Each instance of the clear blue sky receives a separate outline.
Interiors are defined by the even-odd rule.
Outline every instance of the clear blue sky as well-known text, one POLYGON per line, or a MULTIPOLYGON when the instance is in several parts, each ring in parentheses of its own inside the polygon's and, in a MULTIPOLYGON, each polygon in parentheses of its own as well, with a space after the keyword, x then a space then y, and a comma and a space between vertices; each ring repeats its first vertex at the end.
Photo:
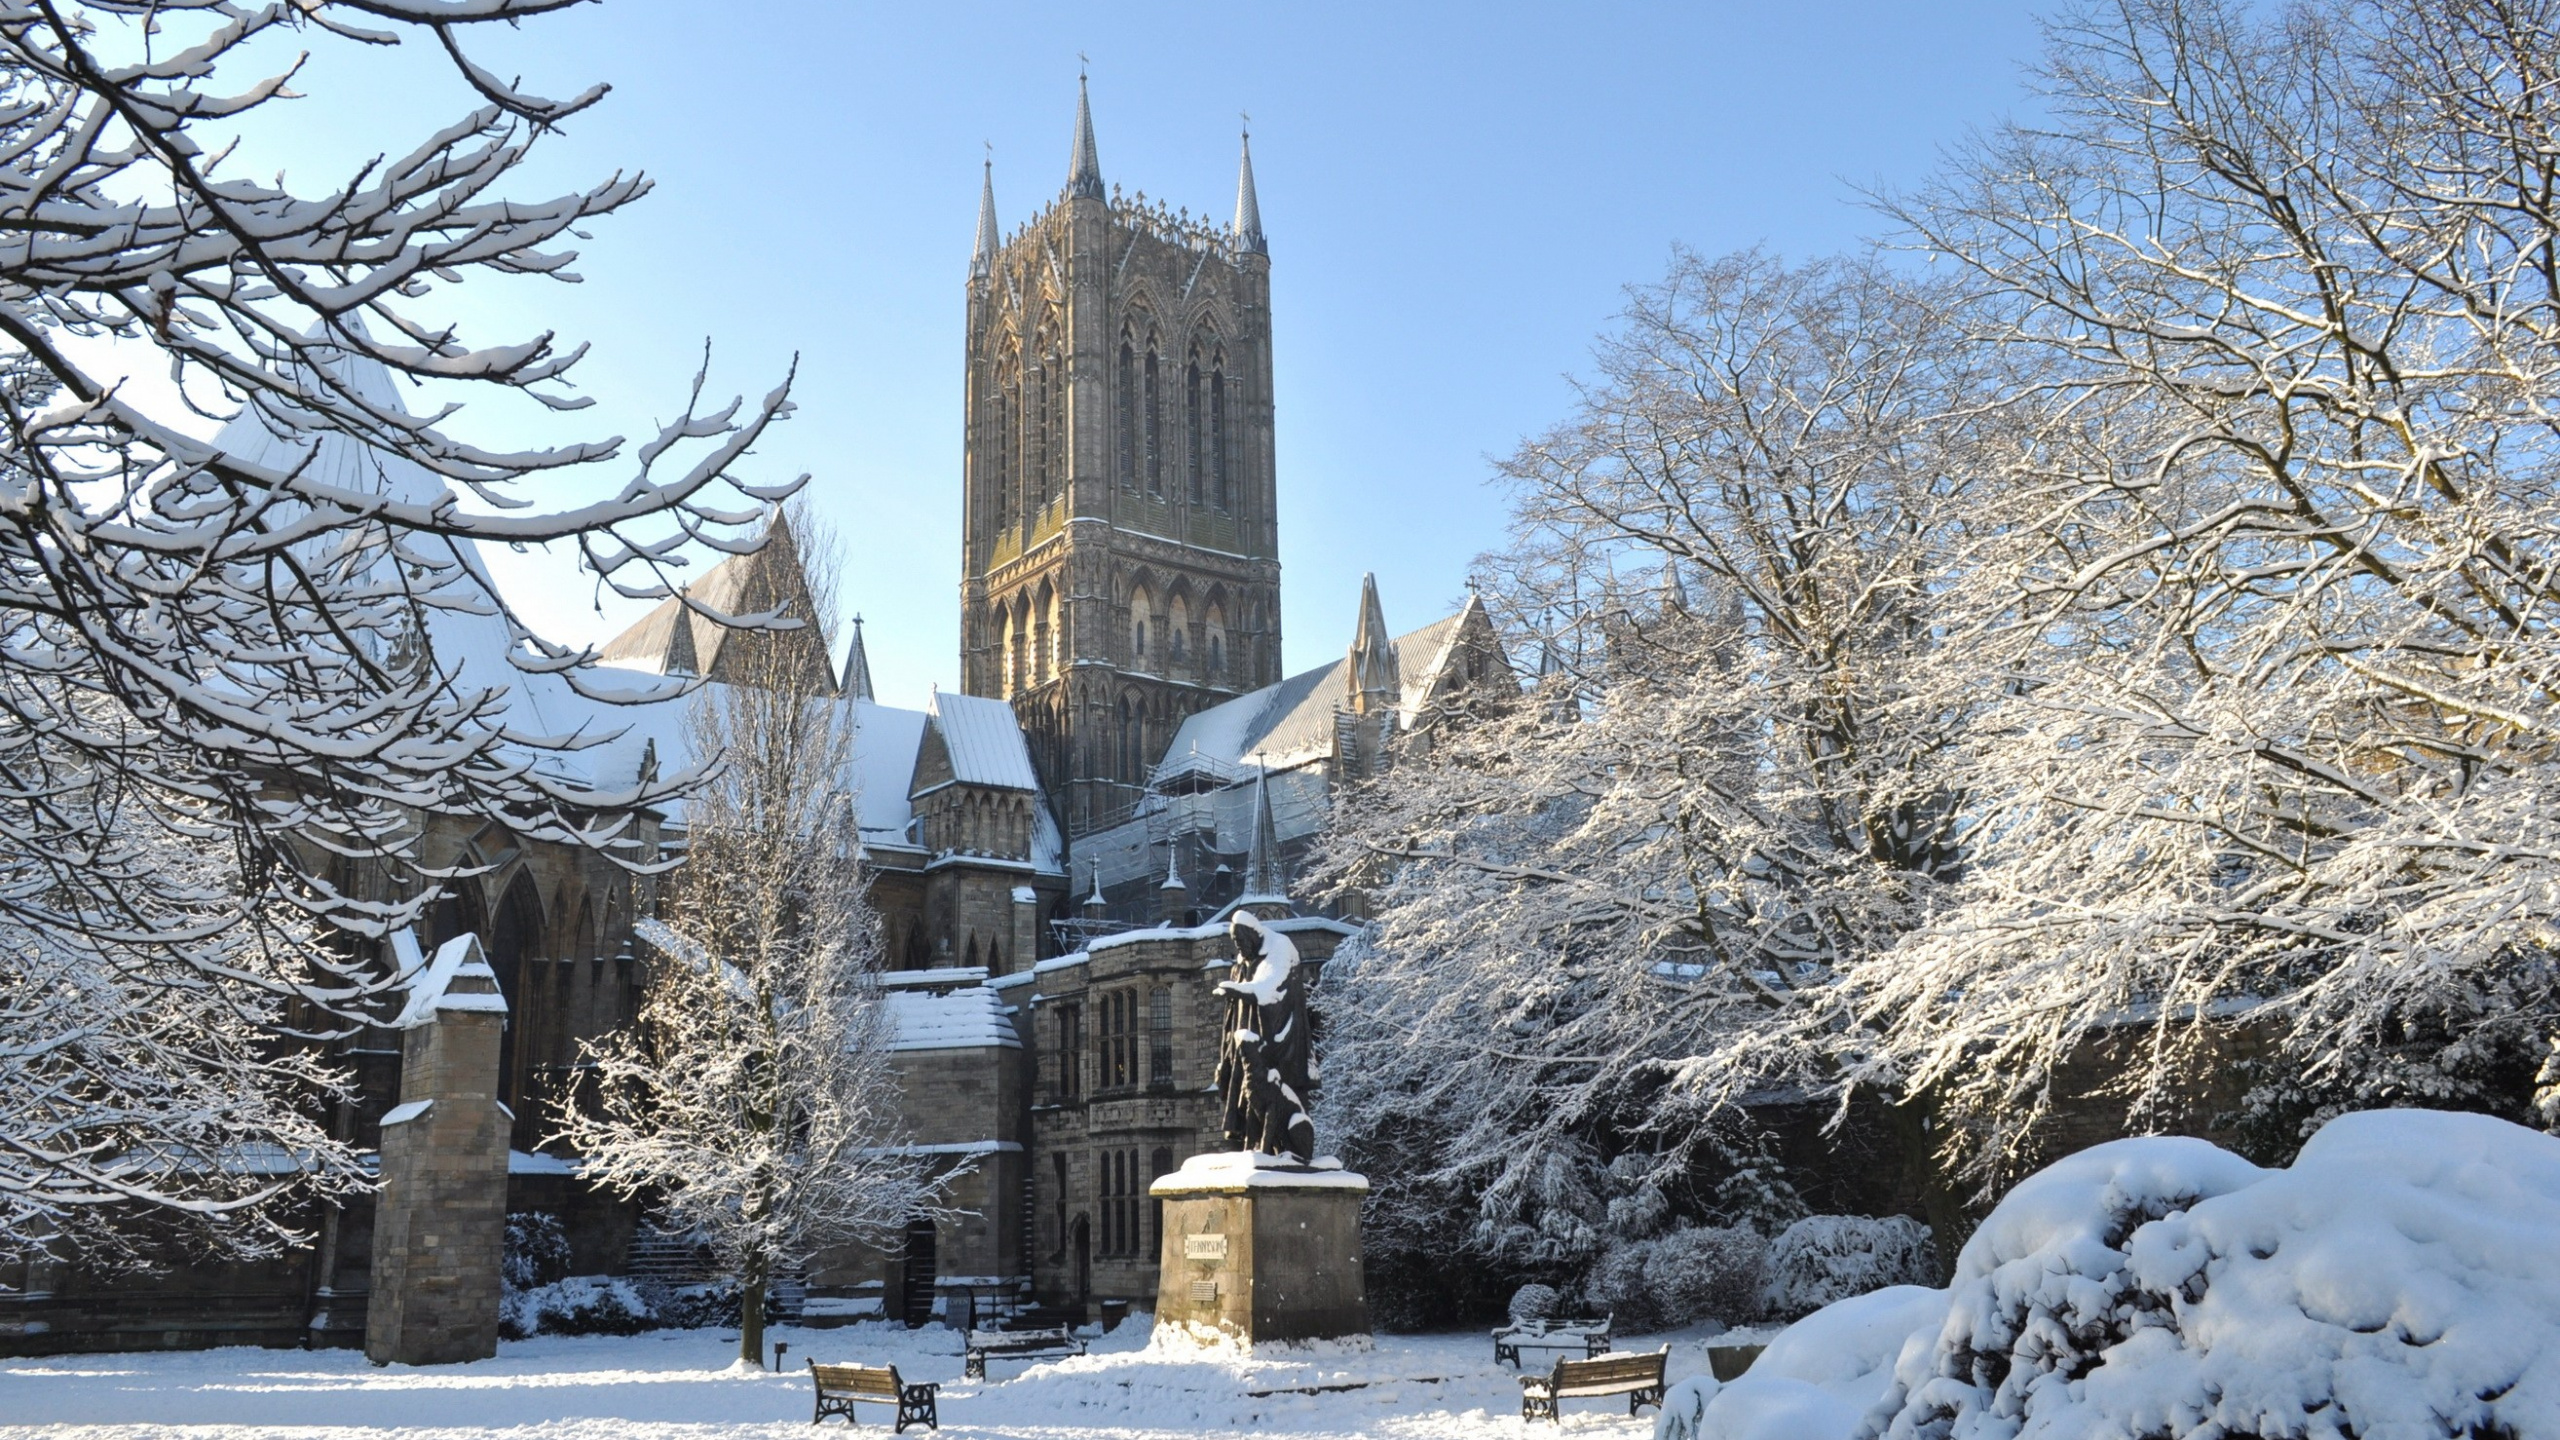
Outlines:
MULTIPOLYGON (((1564 415, 1569 384, 1629 283, 1658 276, 1676 243, 1714 253, 1761 243, 1792 257, 1848 247, 1877 228, 1854 187, 1919 181, 1945 144, 2028 103, 2019 68, 2040 46, 2032 6, 2000 0, 1925 3, 1457 5, 861 5, 803 0, 717 5, 611 0, 530 24, 481 47, 490 65, 552 95, 608 80, 615 92, 555 142, 519 194, 636 167, 656 177, 655 194, 596 230, 579 285, 469 286, 431 301, 503 335, 541 325, 597 346, 581 374, 597 410, 543 421, 553 439, 600 428, 638 435, 674 408, 707 337, 720 390, 761 392, 799 354, 798 412, 753 462, 769 473, 803 470, 849 542, 848 608, 863 612, 882 699, 910 705, 955 680, 963 290, 984 144, 993 144, 999 216, 1008 229, 1062 187, 1080 51, 1087 54, 1105 180, 1226 220, 1232 207, 1238 111, 1249 111, 1273 276, 1287 666, 1321 664, 1349 642, 1360 572, 1374 569, 1394 628, 1421 625, 1460 599, 1470 558, 1499 540, 1502 510, 1487 460, 1564 415)), ((253 133, 248 171, 285 169, 306 190, 356 158, 402 149, 471 103, 423 54, 352 56, 326 42, 284 119, 253 133)), ((555 639, 600 639, 634 616, 629 605, 599 614, 563 558, 514 557, 501 574, 555 639)), ((485 406, 454 428, 500 443, 547 433, 485 406)))

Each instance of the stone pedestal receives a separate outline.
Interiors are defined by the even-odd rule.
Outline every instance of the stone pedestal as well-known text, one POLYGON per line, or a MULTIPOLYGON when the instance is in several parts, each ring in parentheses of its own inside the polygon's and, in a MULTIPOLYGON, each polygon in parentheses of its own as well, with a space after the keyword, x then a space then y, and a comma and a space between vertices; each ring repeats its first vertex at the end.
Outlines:
POLYGON ((1232 1153, 1197 1156, 1152 1184, 1150 1194, 1164 1204, 1156 1320, 1158 1329, 1206 1339, 1225 1338, 1246 1342, 1344 1337, 1369 1333, 1358 1213, 1368 1182, 1328 1158, 1305 1167, 1285 1156, 1232 1153))
MULTIPOLYGON (((366 1356, 375 1363, 445 1363, 493 1357, 496 1352, 511 1120, 496 1096, 506 1015, 504 1000, 473 936, 462 936, 442 947, 411 988, 411 998, 397 1024, 403 1035, 402 1103, 384 1116, 365 1339, 366 1356)), ((403 960, 414 964, 415 946, 408 945, 403 960)))

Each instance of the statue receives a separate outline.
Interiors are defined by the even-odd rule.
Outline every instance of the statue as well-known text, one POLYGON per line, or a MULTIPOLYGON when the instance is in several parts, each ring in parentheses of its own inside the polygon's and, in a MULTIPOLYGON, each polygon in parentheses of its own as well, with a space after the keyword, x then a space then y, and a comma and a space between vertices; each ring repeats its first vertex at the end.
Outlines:
POLYGON ((1302 1165, 1314 1159, 1314 1128, 1307 1112, 1313 1087, 1312 1026, 1295 948, 1286 936, 1269 930, 1249 911, 1238 911, 1230 929, 1237 948, 1228 979, 1216 987, 1228 1006, 1216 1079, 1224 1101, 1224 1134, 1240 1150, 1293 1157, 1302 1165))

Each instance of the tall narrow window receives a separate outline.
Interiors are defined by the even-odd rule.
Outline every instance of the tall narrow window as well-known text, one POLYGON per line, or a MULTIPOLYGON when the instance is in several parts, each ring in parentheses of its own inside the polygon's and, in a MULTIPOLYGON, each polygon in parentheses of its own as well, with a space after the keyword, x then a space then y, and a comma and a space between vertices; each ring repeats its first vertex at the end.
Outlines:
POLYGON ((1210 384, 1210 441, 1214 504, 1222 513, 1231 507, 1231 448, 1228 430, 1228 384, 1222 366, 1212 372, 1210 384))
POLYGON ((1161 498, 1163 491, 1163 468, 1159 355, 1151 343, 1144 360, 1143 426, 1144 430, 1144 466, 1147 490, 1150 495, 1161 498))
POLYGON ((1045 510, 1062 496, 1069 467, 1066 419, 1067 377, 1065 365, 1053 339, 1051 348, 1044 359, 1044 397, 1047 408, 1045 422, 1047 451, 1041 479, 1041 507, 1045 510))
POLYGON ((1204 452, 1206 416, 1204 412, 1203 377, 1196 349, 1186 368, 1185 379, 1186 489, 1191 504, 1203 502, 1203 488, 1206 481, 1206 468, 1204 452))
POLYGON ((1117 1161, 1117 1153, 1106 1151, 1096 1153, 1097 1185, 1101 1223, 1100 1253, 1106 1256, 1116 1254, 1115 1237, 1117 1161))
POLYGON ((1124 488, 1134 489, 1137 482, 1137 458, 1139 446, 1136 418, 1138 376, 1133 346, 1125 337, 1119 349, 1115 403, 1115 469, 1119 483, 1124 488))
POLYGON ((1049 444, 1047 395, 1051 379, 1046 364, 1036 364, 1027 372, 1025 388, 1025 436, 1021 490, 1021 522, 1026 532, 1036 523, 1040 477, 1045 470, 1049 444))
POLYGON ((991 407, 988 460, 987 492, 991 501, 993 525, 1000 533, 1010 522, 1010 496, 1012 480, 1005 464, 1011 410, 1006 392, 1009 376, 998 380, 991 407))
POLYGON ((1173 1079, 1173 1008, 1171 991, 1165 988, 1154 988, 1149 995, 1149 1078, 1151 1084, 1170 1084, 1173 1079))
POLYGON ((1080 1093, 1081 1063, 1083 1044, 1080 1004, 1066 1003, 1059 1007, 1057 1026, 1058 1036, 1058 1093, 1062 1099, 1073 1099, 1080 1093))

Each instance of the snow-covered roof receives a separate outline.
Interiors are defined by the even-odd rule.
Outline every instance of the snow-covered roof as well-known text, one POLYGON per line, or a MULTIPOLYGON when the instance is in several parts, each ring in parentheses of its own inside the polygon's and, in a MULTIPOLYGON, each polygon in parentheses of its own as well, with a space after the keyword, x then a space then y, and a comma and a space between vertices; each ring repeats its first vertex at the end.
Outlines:
POLYGON ((895 1030, 891 1049, 900 1052, 994 1047, 1020 1048, 1020 1041, 996 992, 982 984, 940 993, 895 989, 882 997, 895 1030))
POLYGON ((505 1016, 508 1007, 493 972, 483 959, 477 934, 463 933, 443 943, 431 961, 420 964, 420 953, 413 932, 404 930, 392 936, 396 963, 410 976, 409 997, 393 1028, 406 1029, 428 1024, 442 1013, 485 1013, 505 1016))
MULTIPOLYGON (((454 674, 456 689, 504 690, 497 721, 515 738, 555 743, 575 737, 576 748, 541 752, 535 762, 543 772, 607 796, 631 792, 651 770, 664 779, 697 767, 686 719, 691 698, 681 682, 658 677, 665 651, 642 644, 649 620, 606 648, 619 658, 585 670, 576 685, 560 674, 523 670, 509 656, 523 654, 509 625, 476 591, 497 591, 472 541, 454 541, 451 558, 469 575, 429 599, 427 641, 436 665, 454 674)), ((917 758, 928 721, 939 719, 957 771, 975 784, 1036 790, 1028 750, 1010 706, 1001 700, 943 695, 930 713, 854 699, 857 730, 855 766, 862 840, 872 848, 909 848, 910 792, 917 758)), ((227 423, 214 442, 221 448, 266 469, 294 469, 333 485, 423 505, 453 498, 443 479, 409 461, 369 449, 340 434, 279 430, 251 408, 227 423)), ((370 357, 348 355, 336 364, 350 388, 386 412, 406 413, 394 376, 370 357)), ((1053 874, 1063 866, 1064 842, 1043 807, 1036 807, 1033 864, 1053 874)), ((729 596, 753 568, 726 561, 695 583, 729 596)), ((669 819, 681 823, 681 803, 668 805, 669 819)), ((434 543, 422 537, 410 537, 412 547, 434 543)))
POLYGON ((927 708, 947 747, 955 781, 1000 789, 1037 790, 1038 782, 1021 728, 1012 706, 1004 700, 936 690, 927 708))
MULTIPOLYGON (((1349 656, 1328 665, 1303 672, 1192 715, 1177 730, 1166 752, 1167 766, 1180 766, 1196 755, 1228 766, 1255 761, 1274 768, 1288 768, 1331 753, 1334 743, 1334 715, 1351 707, 1354 679, 1349 656)), ((1394 642, 1403 705, 1400 716, 1409 721, 1446 665, 1466 612, 1462 610, 1402 636, 1394 642)))

